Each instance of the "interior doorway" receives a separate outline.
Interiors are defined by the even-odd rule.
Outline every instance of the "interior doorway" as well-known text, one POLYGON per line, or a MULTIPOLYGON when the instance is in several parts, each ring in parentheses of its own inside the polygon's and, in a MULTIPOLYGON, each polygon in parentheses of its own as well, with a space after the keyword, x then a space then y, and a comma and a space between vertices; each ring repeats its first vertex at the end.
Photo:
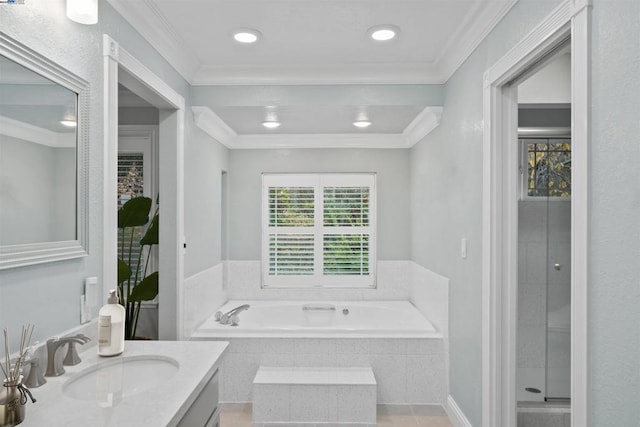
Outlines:
POLYGON ((518 81, 541 64, 562 45, 568 42, 571 47, 571 161, 570 256, 570 369, 571 426, 588 426, 588 299, 589 268, 589 67, 590 8, 587 2, 565 1, 508 52, 486 71, 484 92, 483 197, 483 427, 517 427, 518 307, 518 197, 521 183, 518 166, 522 152, 518 148, 518 81))
MULTIPOLYGON (((159 206, 159 215, 162 219, 159 229, 158 262, 159 267, 158 322, 158 338, 168 340, 180 339, 182 335, 181 313, 183 281, 183 261, 185 248, 183 215, 184 125, 184 98, 124 49, 114 40, 104 35, 105 101, 104 205, 106 213, 117 211, 117 177, 119 124, 118 115, 118 88, 123 86, 158 110, 157 143, 158 169, 162 171, 157 180, 158 193, 163 194, 159 206)), ((116 215, 104 214, 104 283, 116 284, 117 223, 116 215)))
POLYGON ((518 134, 516 143, 520 154, 517 166, 520 179, 517 198, 518 211, 517 242, 518 259, 517 274, 516 390, 518 427, 564 427, 570 424, 571 320, 571 126, 571 58, 570 43, 566 42, 555 49, 513 81, 517 91, 518 134))

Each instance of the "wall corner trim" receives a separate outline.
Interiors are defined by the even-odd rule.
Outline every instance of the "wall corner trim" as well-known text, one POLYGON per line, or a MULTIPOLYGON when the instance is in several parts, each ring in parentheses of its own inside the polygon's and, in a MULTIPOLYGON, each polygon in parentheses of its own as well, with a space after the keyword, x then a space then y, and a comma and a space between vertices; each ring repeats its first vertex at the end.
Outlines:
POLYGON ((457 404, 454 399, 451 395, 449 395, 446 404, 445 409, 452 423, 456 427, 473 427, 469 420, 466 417, 464 413, 457 404))

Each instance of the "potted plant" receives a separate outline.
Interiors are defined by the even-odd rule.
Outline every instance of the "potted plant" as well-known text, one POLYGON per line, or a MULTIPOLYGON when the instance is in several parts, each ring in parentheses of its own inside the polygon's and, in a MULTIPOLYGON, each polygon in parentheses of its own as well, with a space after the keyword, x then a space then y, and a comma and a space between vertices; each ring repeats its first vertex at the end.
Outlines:
POLYGON ((120 302, 125 307, 125 339, 132 339, 136 338, 137 325, 142 301, 153 300, 158 294, 158 270, 147 274, 153 246, 158 244, 159 237, 158 208, 149 222, 149 216, 152 204, 152 200, 148 197, 140 196, 129 199, 118 211, 118 228, 121 235, 118 259, 118 291, 120 302), (146 257, 142 257, 146 249, 146 257), (140 235, 142 235, 141 240, 137 239, 140 235))

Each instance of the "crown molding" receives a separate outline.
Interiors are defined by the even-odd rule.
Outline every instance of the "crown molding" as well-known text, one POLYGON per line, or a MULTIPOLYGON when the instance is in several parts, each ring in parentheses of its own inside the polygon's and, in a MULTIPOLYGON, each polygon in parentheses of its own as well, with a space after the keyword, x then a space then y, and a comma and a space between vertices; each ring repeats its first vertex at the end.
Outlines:
POLYGON ((399 134, 370 134, 364 133, 342 134, 259 134, 239 135, 208 107, 200 106, 193 106, 194 122, 197 126, 214 139, 230 149, 289 149, 312 148, 382 148, 387 149, 410 148, 422 139, 439 125, 444 107, 427 107, 399 134))
MULTIPOLYGON (((195 54, 187 48, 183 40, 151 0, 130 1, 126 0, 106 0, 192 85, 257 85, 384 84, 442 84, 446 82, 518 0, 492 1, 482 1, 476 3, 465 19, 474 21, 468 25, 461 25, 459 30, 443 49, 441 55, 433 62, 419 62, 407 64, 373 63, 369 64, 338 64, 327 66, 316 64, 308 66, 297 64, 258 65, 235 66, 231 64, 223 64, 216 66, 200 64, 195 54)), ((587 2, 590 0, 575 0, 579 2, 587 2)))
POLYGON ((0 134, 30 142, 54 148, 76 148, 76 133, 70 133, 56 132, 23 122, 8 118, 4 116, 0 116, 0 134))
POLYGON ((473 52, 487 36, 519 0, 509 0, 504 2, 481 2, 475 3, 475 8, 467 14, 467 20, 472 17, 474 18, 471 23, 467 22, 460 27, 456 35, 452 38, 453 42, 448 43, 442 51, 441 55, 435 61, 439 68, 440 73, 445 83, 469 57, 473 52), (484 7, 478 10, 481 3, 484 7))
POLYGON ((442 84, 446 82, 446 78, 439 69, 432 64, 426 63, 397 64, 383 63, 357 64, 308 65, 298 64, 256 65, 240 66, 227 65, 215 66, 200 66, 192 78, 193 85, 277 85, 370 84, 442 84))
POLYGON ((191 108, 194 118, 195 125, 201 129, 217 141, 231 149, 236 148, 238 134, 230 127, 216 114, 209 107, 193 106, 191 108))
POLYGON ((185 49, 186 44, 176 31, 167 21, 151 0, 107 0, 115 10, 129 22, 160 54, 188 83, 192 84, 191 78, 199 67, 199 62, 197 58, 189 49, 185 49))
POLYGON ((409 147, 414 145, 425 137, 440 124, 441 119, 444 109, 443 107, 427 107, 403 130, 403 135, 409 147))

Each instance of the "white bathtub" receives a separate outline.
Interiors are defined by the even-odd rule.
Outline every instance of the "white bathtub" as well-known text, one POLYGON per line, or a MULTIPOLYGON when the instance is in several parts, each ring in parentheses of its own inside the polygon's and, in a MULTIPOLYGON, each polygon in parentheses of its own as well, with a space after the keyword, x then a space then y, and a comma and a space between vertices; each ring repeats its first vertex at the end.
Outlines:
POLYGON ((441 338, 442 334, 408 301, 323 301, 319 302, 283 301, 242 301, 234 300, 225 304, 219 311, 225 313, 238 306, 248 304, 251 308, 238 314, 239 326, 221 325, 212 315, 193 333, 192 338, 199 339, 214 337, 277 338, 282 337, 339 338, 441 338))
POLYGON ((222 362, 221 402, 247 402, 252 400, 252 383, 259 367, 371 367, 376 378, 378 403, 401 404, 444 404, 448 393, 447 359, 448 353, 446 342, 441 333, 411 304, 405 301, 324 301, 320 302, 300 301, 247 301, 233 300, 219 309, 224 313, 243 304, 250 304, 250 309, 239 313, 239 326, 222 325, 211 316, 191 336, 191 340, 216 340, 230 343, 222 362), (322 310, 332 304, 336 310, 322 310), (310 305, 309 309, 303 310, 304 305, 310 305), (342 314, 345 308, 349 314, 342 314))

